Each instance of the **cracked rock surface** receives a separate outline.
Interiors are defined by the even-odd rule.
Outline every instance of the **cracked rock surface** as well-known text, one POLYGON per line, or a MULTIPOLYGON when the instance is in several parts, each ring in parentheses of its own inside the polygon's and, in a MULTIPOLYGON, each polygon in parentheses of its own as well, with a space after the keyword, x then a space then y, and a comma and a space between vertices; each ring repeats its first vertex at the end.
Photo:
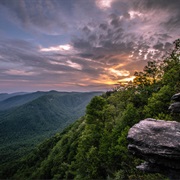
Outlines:
POLYGON ((148 172, 158 172, 166 175, 172 179, 180 179, 180 123, 173 121, 156 120, 149 118, 139 122, 139 123, 135 125, 130 129, 127 137, 129 142, 128 148, 130 152, 131 152, 142 159, 147 161, 136 168, 148 172))

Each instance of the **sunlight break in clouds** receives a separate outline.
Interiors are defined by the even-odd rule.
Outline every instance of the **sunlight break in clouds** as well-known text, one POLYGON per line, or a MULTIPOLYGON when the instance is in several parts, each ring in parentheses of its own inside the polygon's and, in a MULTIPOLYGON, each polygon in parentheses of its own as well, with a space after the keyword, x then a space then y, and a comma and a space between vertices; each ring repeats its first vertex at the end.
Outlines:
POLYGON ((68 44, 64 45, 54 46, 47 48, 40 48, 40 51, 48 52, 57 51, 67 51, 73 48, 72 47, 72 46, 68 44))
POLYGON ((126 70, 117 70, 110 68, 109 71, 114 74, 118 76, 129 76, 130 74, 130 72, 126 70))
POLYGON ((79 64, 73 62, 69 60, 67 61, 67 65, 78 70, 82 70, 82 66, 79 64))
POLYGON ((117 84, 117 81, 116 80, 112 80, 109 76, 110 75, 103 74, 99 74, 101 75, 97 78, 99 79, 94 79, 89 81, 92 83, 103 85, 112 85, 117 84))
POLYGON ((78 70, 82 70, 82 66, 80 64, 73 62, 70 60, 66 60, 63 62, 53 61, 49 61, 50 64, 59 65, 68 66, 78 70))
POLYGON ((103 10, 106 9, 110 8, 112 3, 114 0, 96 0, 96 4, 99 8, 103 10))
POLYGON ((139 17, 143 16, 143 14, 139 12, 135 11, 129 11, 130 17, 130 19, 136 19, 134 18, 139 17))
POLYGON ((134 76, 130 76, 129 78, 125 78, 118 81, 119 82, 125 84, 129 82, 130 81, 134 81, 132 80, 136 77, 134 76))

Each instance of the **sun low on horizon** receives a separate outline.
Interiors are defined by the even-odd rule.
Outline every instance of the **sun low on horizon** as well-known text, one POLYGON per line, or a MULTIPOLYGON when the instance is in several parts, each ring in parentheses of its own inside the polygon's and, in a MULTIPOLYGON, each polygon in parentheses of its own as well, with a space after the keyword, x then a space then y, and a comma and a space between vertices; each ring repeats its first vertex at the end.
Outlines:
POLYGON ((6 92, 31 91, 43 90, 44 91, 53 89, 60 91, 105 91, 110 89, 120 83, 126 83, 133 80, 135 71, 141 71, 148 61, 160 60, 166 52, 170 50, 172 46, 172 42, 180 37, 180 13, 179 9, 180 5, 180 1, 174 0, 155 0, 132 0, 130 1, 124 0, 54 0, 0 0, 0 93, 6 92))

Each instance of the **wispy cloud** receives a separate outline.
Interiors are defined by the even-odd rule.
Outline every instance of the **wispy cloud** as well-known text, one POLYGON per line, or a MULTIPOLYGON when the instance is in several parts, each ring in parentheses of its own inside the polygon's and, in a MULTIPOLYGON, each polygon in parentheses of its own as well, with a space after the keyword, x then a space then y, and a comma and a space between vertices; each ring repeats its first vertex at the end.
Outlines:
POLYGON ((49 52, 55 51, 56 52, 63 51, 67 51, 73 48, 72 47, 72 46, 68 44, 64 45, 61 45, 52 47, 44 48, 40 48, 40 51, 49 52))

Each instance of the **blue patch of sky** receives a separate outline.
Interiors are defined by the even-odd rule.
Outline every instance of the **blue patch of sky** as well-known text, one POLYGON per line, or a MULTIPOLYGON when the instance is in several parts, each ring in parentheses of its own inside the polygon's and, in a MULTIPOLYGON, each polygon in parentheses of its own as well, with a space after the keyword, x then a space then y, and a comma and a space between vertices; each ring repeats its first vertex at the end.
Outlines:
POLYGON ((52 46, 61 45, 67 44, 69 43, 71 38, 70 37, 67 33, 67 36, 66 34, 62 35, 52 35, 40 34, 40 36, 39 34, 37 38, 36 36, 38 43, 44 47, 48 47, 52 46))
POLYGON ((71 39, 70 35, 67 33, 62 34, 64 35, 49 35, 41 33, 31 31, 21 26, 21 24, 16 21, 13 21, 11 20, 9 15, 7 9, 5 9, 1 8, 0 15, 0 33, 1 39, 15 39, 31 41, 33 44, 40 45, 44 47, 54 46, 59 45, 68 44, 71 39))
POLYGON ((31 41, 35 44, 37 45, 41 45, 44 47, 54 46, 57 45, 66 44, 70 41, 70 37, 68 34, 60 35, 50 35, 35 33, 34 34, 27 30, 22 28, 20 25, 18 27, 18 23, 14 23, 10 21, 7 17, 2 14, 4 13, 0 13, 0 25, 1 37, 2 35, 4 39, 8 38, 9 39, 17 39, 31 41))
POLYGON ((32 35, 30 33, 26 32, 19 26, 15 23, 11 22, 7 17, 7 16, 3 14, 6 12, 1 12, 4 10, 0 9, 2 10, 0 13, 0 29, 3 34, 4 38, 15 39, 13 38, 18 39, 24 39, 22 40, 28 39, 32 39, 32 35))

